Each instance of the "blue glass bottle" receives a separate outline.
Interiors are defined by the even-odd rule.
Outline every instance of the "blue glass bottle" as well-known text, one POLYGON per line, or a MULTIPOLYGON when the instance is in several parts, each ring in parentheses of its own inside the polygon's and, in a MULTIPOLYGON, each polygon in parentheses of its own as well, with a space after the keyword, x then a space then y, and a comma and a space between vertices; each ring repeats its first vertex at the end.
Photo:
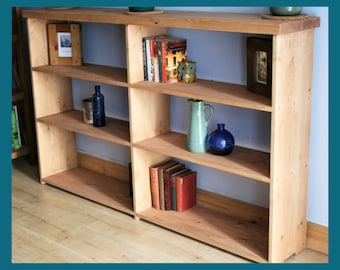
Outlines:
POLYGON ((207 139, 208 146, 208 150, 211 154, 218 155, 226 155, 231 153, 234 147, 235 143, 234 137, 233 136, 230 132, 225 129, 225 124, 223 123, 218 123, 217 125, 217 129, 210 134, 207 139))
POLYGON ((100 91, 100 87, 99 85, 95 85, 95 94, 93 94, 92 99, 93 120, 93 126, 98 127, 106 126, 105 125, 105 114, 104 97, 101 93, 100 91))

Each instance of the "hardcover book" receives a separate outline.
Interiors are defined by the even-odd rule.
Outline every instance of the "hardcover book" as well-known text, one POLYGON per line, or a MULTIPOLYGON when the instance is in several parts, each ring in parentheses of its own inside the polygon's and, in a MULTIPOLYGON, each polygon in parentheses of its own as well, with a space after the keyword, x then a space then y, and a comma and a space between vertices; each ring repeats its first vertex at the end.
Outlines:
MULTIPOLYGON (((161 209, 160 200, 160 196, 159 177, 159 170, 165 168, 169 166, 171 166, 176 163, 175 161, 171 159, 167 159, 167 160, 162 161, 153 165, 149 167, 150 181, 150 190, 151 194, 152 206, 157 209, 161 209)), ((163 188, 163 197, 164 195, 164 186, 163 188)))
POLYGON ((176 177, 176 200, 177 198, 176 206, 178 212, 182 212, 192 207, 196 204, 196 183, 197 173, 196 171, 192 171, 187 174, 183 175, 180 175, 176 177))
POLYGON ((177 172, 172 174, 170 178, 170 187, 171 205, 171 210, 177 211, 177 204, 176 199, 177 201, 176 194, 176 178, 177 176, 186 174, 190 172, 191 172, 191 170, 187 168, 185 168, 177 172))
POLYGON ((167 163, 163 165, 158 168, 158 175, 159 191, 160 210, 165 210, 165 206, 164 187, 164 170, 165 170, 179 163, 177 162, 173 160, 172 160, 167 163))
POLYGON ((152 165, 152 166, 149 167, 150 181, 150 190, 151 194, 152 206, 157 209, 160 209, 159 192, 158 172, 158 168, 163 165, 170 161, 170 159, 168 159, 152 165))
POLYGON ((178 67, 181 62, 187 60, 187 43, 186 39, 180 38, 169 38, 161 41, 159 46, 161 46, 160 51, 159 63, 161 71, 162 76, 161 77, 161 82, 166 83, 173 83, 178 81, 178 67))
POLYGON ((152 65, 151 56, 151 48, 153 48, 154 47, 149 45, 152 43, 152 40, 163 37, 167 37, 166 36, 164 33, 163 35, 159 35, 144 37, 143 40, 143 48, 144 56, 143 54, 144 68, 144 72, 145 72, 144 76, 145 80, 149 81, 153 81, 152 65))
POLYGON ((152 81, 155 82, 160 82, 159 62, 158 49, 158 41, 162 39, 166 38, 165 35, 164 37, 160 37, 155 39, 150 40, 150 53, 151 65, 152 81))
POLYGON ((12 148, 13 150, 17 150, 21 148, 22 145, 20 131, 18 115, 18 112, 17 105, 13 105, 12 108, 11 122, 12 124, 12 148))
POLYGON ((164 170, 163 175, 164 173, 164 196, 165 206, 165 210, 171 210, 171 189, 170 184, 171 180, 171 175, 185 168, 185 165, 181 163, 179 163, 175 165, 164 170))

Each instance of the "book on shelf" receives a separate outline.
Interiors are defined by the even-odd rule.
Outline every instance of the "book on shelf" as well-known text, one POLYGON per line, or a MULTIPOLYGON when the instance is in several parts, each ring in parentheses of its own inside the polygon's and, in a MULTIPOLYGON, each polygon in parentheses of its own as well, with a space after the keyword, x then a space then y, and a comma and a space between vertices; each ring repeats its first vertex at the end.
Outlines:
POLYGON ((185 168, 181 170, 174 173, 170 176, 170 188, 171 206, 171 210, 177 211, 177 204, 176 199, 177 201, 176 194, 176 177, 180 175, 183 175, 189 172, 191 172, 191 170, 187 168, 185 168))
POLYGON ((151 50, 153 50, 153 44, 152 40, 156 39, 157 38, 165 37, 167 35, 163 34, 160 34, 162 35, 156 35, 152 36, 144 37, 142 41, 143 41, 143 51, 144 71, 144 79, 147 81, 154 81, 152 69, 153 64, 151 60, 151 50))
POLYGON ((178 163, 168 168, 164 169, 163 173, 164 183, 164 196, 165 210, 171 210, 171 188, 170 184, 171 180, 171 175, 185 168, 185 165, 181 163, 178 163))
POLYGON ((159 64, 160 74, 160 82, 165 83, 171 83, 178 82, 177 74, 179 63, 187 59, 187 43, 186 39, 182 38, 176 38, 170 37, 158 41, 159 64))
POLYGON ((152 166, 149 167, 150 187, 151 196, 152 206, 157 209, 160 209, 159 190, 158 170, 161 166, 165 166, 170 163, 174 161, 170 159, 167 159, 152 165, 152 166))
POLYGON ((11 117, 12 131, 12 148, 13 150, 17 150, 21 148, 22 144, 21 136, 20 131, 19 120, 18 113, 18 109, 16 104, 12 105, 12 113, 11 117))
POLYGON ((160 209, 165 211, 165 201, 164 182, 164 171, 169 168, 179 163, 178 162, 173 160, 172 160, 165 164, 163 165, 158 168, 158 174, 159 192, 160 209))
POLYGON ((182 212, 192 207, 196 204, 196 183, 197 173, 196 171, 193 171, 186 173, 183 175, 178 175, 176 178, 176 208, 178 212, 182 212))
POLYGON ((151 67, 151 71, 152 81, 155 82, 160 82, 160 74, 158 50, 158 41, 162 39, 166 38, 166 36, 163 36, 150 40, 150 51, 151 67))

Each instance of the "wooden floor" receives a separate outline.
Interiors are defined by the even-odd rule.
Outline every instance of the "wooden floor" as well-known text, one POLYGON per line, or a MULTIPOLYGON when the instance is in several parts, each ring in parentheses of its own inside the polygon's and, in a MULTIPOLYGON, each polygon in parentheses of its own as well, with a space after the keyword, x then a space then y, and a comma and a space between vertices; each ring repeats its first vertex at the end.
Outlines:
MULTIPOLYGON (((50 263, 54 262, 73 263, 178 263, 251 263, 246 260, 176 233, 137 219, 109 208, 47 185, 41 185, 38 181, 38 169, 29 165, 25 157, 13 161, 12 184, 12 263, 50 263)), ((286 263, 328 263, 328 256, 309 250, 304 251, 288 259, 286 263)))

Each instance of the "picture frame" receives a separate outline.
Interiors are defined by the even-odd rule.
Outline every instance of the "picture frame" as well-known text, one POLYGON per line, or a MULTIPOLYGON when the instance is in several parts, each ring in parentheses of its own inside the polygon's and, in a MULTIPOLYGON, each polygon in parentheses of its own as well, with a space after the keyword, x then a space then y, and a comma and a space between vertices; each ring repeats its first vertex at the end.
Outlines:
POLYGON ((247 90, 254 93, 268 97, 271 97, 272 93, 272 38, 268 37, 248 37, 247 40, 247 90))
POLYGON ((48 24, 48 35, 49 53, 49 57, 50 65, 65 65, 82 66, 82 56, 81 35, 81 31, 80 24, 48 24))

